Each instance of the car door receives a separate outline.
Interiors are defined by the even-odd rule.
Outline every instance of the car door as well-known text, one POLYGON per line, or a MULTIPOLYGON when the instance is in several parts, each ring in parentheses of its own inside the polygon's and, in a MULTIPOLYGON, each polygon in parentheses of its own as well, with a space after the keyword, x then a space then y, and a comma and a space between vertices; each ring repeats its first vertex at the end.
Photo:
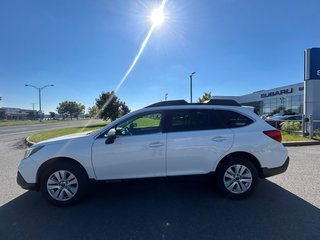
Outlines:
POLYGON ((92 160, 95 173, 98 179, 122 179, 131 178, 154 177, 165 176, 165 160, 166 138, 166 134, 162 132, 162 126, 163 112, 149 112, 147 113, 132 117, 130 119, 120 123, 116 127, 116 138, 112 144, 106 144, 106 136, 102 135, 95 140, 92 147, 92 160))
POLYGON ((168 113, 166 126, 167 138, 167 175, 170 176, 179 175, 202 174, 207 173, 213 170, 213 168, 220 157, 231 148, 234 136, 232 131, 224 126, 219 117, 213 110, 207 109, 194 109, 192 110, 185 110, 171 111, 168 113))

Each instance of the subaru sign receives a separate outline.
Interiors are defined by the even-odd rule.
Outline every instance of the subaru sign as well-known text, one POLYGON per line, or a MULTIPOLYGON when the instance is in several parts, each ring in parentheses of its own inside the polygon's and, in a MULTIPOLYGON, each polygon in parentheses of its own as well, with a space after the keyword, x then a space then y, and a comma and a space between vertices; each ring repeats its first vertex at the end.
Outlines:
POLYGON ((267 93, 263 93, 259 96, 262 98, 277 96, 278 95, 289 94, 293 93, 293 88, 289 88, 291 89, 287 89, 272 91, 267 93))
POLYGON ((312 80, 319 79, 320 81, 320 48, 311 48, 305 50, 305 80, 312 80))

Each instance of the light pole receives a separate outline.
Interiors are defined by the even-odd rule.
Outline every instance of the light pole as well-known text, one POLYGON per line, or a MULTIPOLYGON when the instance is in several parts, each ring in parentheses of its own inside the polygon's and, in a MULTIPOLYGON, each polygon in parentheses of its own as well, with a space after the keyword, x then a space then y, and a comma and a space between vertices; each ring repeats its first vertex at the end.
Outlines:
POLYGON ((192 79, 193 75, 197 72, 193 72, 189 77, 190 77, 190 103, 192 103, 192 79))
POLYGON ((31 109, 33 110, 32 113, 33 119, 31 120, 35 120, 35 116, 36 116, 34 108, 35 104, 36 103, 32 103, 33 108, 31 109))
POLYGON ((168 93, 166 93, 165 96, 165 101, 167 101, 168 93))
POLYGON ((34 88, 38 91, 39 99, 39 109, 40 117, 39 119, 41 123, 42 119, 42 115, 41 102, 41 92, 44 88, 48 87, 52 87, 55 85, 50 84, 52 85, 46 85, 41 87, 33 86, 35 85, 25 84, 25 86, 33 87, 34 88))

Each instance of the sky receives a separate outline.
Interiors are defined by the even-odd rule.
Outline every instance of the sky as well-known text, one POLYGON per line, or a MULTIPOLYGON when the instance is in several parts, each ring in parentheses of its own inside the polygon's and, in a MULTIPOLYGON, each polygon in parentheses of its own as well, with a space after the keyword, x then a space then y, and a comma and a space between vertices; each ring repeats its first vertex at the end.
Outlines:
POLYGON ((0 1, 0 97, 0 107, 12 107, 32 109, 33 105, 38 109, 38 94, 36 90, 24 84, 30 84, 40 87, 51 83, 56 86, 45 88, 42 92, 42 109, 46 112, 55 111, 59 103, 66 100, 80 102, 88 108, 94 105, 95 101, 103 91, 118 90, 116 95, 128 105, 130 109, 135 110, 155 102, 162 101, 168 93, 168 100, 183 99, 189 101, 190 97, 189 75, 193 72, 193 100, 196 101, 205 92, 211 92, 213 96, 243 95, 254 91, 303 82, 303 56, 305 48, 320 47, 319 14, 320 0, 307 0, 301 1, 281 0, 167 0, 164 8, 165 20, 163 24, 154 28, 136 64, 122 85, 117 89, 118 84, 127 72, 152 26, 150 19, 151 12, 161 4, 162 0, 14 0, 0 1))

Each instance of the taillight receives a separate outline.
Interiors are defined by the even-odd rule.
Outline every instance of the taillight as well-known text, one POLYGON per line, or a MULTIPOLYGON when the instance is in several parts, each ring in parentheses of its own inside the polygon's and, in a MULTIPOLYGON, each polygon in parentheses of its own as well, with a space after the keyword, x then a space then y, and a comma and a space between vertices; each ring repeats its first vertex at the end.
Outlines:
POLYGON ((280 142, 282 141, 282 137, 281 132, 280 130, 269 130, 267 131, 263 131, 264 134, 277 141, 280 142))

